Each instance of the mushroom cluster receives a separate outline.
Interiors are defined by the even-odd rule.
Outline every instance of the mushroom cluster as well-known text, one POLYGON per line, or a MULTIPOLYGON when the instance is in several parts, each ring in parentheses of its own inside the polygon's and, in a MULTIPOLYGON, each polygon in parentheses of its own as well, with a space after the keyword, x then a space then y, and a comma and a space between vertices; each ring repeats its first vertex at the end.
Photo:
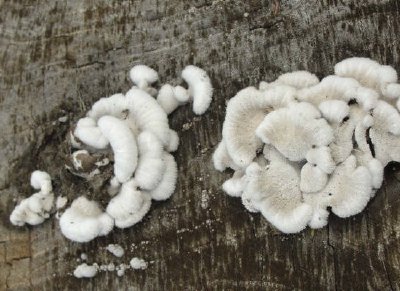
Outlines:
POLYGON ((98 236, 108 234, 114 226, 121 228, 128 228, 140 221, 150 209, 151 200, 166 200, 174 193, 177 176, 177 165, 171 153, 177 150, 179 142, 178 134, 169 127, 168 115, 181 105, 193 100, 193 111, 197 114, 203 114, 209 106, 212 98, 212 88, 210 80, 205 71, 195 66, 187 66, 182 73, 182 77, 188 85, 187 89, 181 86, 163 85, 159 91, 152 85, 159 79, 156 71, 144 65, 137 65, 130 70, 130 77, 135 85, 125 94, 117 94, 98 100, 87 113, 85 117, 80 119, 70 134, 71 145, 74 149, 66 166, 74 174, 89 181, 102 174, 109 165, 113 165, 113 174, 107 178, 108 193, 111 197, 104 212, 98 203, 82 196, 74 200, 69 208, 61 215, 60 222, 61 231, 69 239, 79 242, 87 242, 98 236))
POLYGON ((392 67, 382 65, 368 58, 348 58, 335 65, 335 74, 320 80, 313 74, 306 71, 297 71, 284 74, 271 83, 261 82, 259 88, 249 87, 242 90, 228 102, 221 140, 213 155, 214 167, 221 172, 228 168, 234 170, 233 176, 222 184, 223 189, 228 195, 241 198, 244 205, 250 212, 261 212, 264 217, 279 230, 286 233, 298 232, 309 226, 313 228, 321 228, 327 224, 330 211, 340 217, 348 217, 360 213, 382 184, 384 167, 391 161, 400 162, 400 86, 397 82, 397 73, 392 67))
POLYGON ((33 188, 41 191, 34 194, 29 197, 22 200, 14 209, 10 216, 11 223, 17 226, 22 226, 26 224, 35 225, 41 224, 45 219, 49 218, 51 209, 52 209, 54 200, 54 194, 52 188, 51 178, 49 174, 43 171, 35 170, 31 175, 30 183, 33 188))

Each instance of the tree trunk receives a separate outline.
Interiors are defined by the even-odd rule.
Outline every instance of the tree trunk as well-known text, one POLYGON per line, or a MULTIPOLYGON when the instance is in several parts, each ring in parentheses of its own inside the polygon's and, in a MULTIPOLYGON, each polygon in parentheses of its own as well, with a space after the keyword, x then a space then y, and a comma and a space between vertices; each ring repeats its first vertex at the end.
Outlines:
POLYGON ((262 80, 272 80, 282 73, 300 69, 308 70, 322 77, 333 72, 333 65, 347 56, 365 56, 393 66, 400 72, 399 40, 400 30, 400 5, 398 0, 322 0, 180 1, 176 0, 112 1, 62 1, 2 0, 0 4, 0 119, 2 130, 0 137, 0 208, 2 222, 0 226, 0 289, 72 290, 199 290, 203 289, 250 290, 270 289, 285 290, 400 290, 400 228, 399 171, 395 164, 387 167, 383 186, 362 214, 348 219, 340 219, 331 215, 329 225, 321 230, 306 230, 299 234, 285 235, 275 230, 261 215, 247 212, 238 200, 223 194, 221 184, 229 175, 213 170, 211 156, 221 136, 226 101, 244 87, 257 85, 262 80), (48 170, 53 178, 55 193, 75 197, 84 193, 84 188, 64 170, 64 154, 68 153, 65 137, 69 129, 94 101, 117 92, 126 92, 131 85, 127 77, 129 69, 139 62, 158 70, 162 82, 178 82, 182 67, 194 63, 209 72, 215 89, 213 104, 205 115, 196 118, 189 105, 181 107, 170 116, 171 127, 180 134, 180 146, 175 155, 179 166, 177 189, 171 199, 162 203, 153 203, 151 211, 142 222, 127 230, 115 230, 109 235, 86 244, 71 243, 61 235, 57 221, 54 217, 38 227, 12 227, 8 218, 16 202, 15 198, 30 195, 29 176, 34 169, 48 170), (88 254, 89 262, 125 264, 135 255, 150 262, 148 269, 141 271, 128 270, 122 278, 114 272, 102 272, 92 279, 76 279, 71 274, 81 253, 88 254), (110 243, 118 243, 126 249, 126 255, 120 259, 114 257, 103 248, 110 243), (68 116, 68 122, 59 122, 58 117, 68 116))

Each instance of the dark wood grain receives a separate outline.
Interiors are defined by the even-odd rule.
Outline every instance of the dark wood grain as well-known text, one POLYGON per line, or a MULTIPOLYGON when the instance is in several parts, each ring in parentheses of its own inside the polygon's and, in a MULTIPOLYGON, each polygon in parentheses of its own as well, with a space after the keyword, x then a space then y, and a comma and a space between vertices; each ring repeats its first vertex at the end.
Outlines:
POLYGON ((321 77, 331 73, 335 63, 348 56, 367 56, 385 64, 391 64, 400 72, 400 5, 398 0, 224 1, 180 1, 176 0, 106 1, 2 0, 0 4, 0 203, 0 289, 19 290, 242 290, 400 290, 400 172, 395 164, 387 168, 384 185, 362 214, 349 219, 339 219, 331 215, 329 226, 321 230, 307 230, 297 235, 285 235, 276 231, 260 215, 247 212, 238 200, 224 195, 220 186, 228 174, 216 172, 211 165, 211 155, 220 137, 226 102, 240 89, 263 80, 272 80, 282 73, 298 69, 310 70, 321 77), (169 201, 153 204, 151 212, 142 222, 128 230, 116 230, 110 235, 87 244, 75 244, 64 239, 60 233, 57 220, 51 219, 39 227, 18 229, 10 225, 8 217, 16 202, 13 198, 30 195, 29 173, 37 168, 49 170, 54 179, 55 192, 73 197, 90 190, 63 171, 64 155, 68 152, 64 140, 66 132, 95 100, 113 93, 126 91, 131 85, 127 78, 128 71, 135 63, 144 63, 158 70, 162 82, 177 82, 180 71, 187 64, 199 65, 209 72, 215 88, 215 98, 209 111, 201 117, 195 117, 188 105, 171 114, 171 126, 179 132, 181 144, 176 156, 179 166, 179 178, 176 192, 169 201), (138 256, 152 262, 145 271, 127 271, 124 277, 117 277, 115 272, 103 272, 93 279, 79 280, 70 275, 81 252, 88 253, 90 263, 128 262, 131 257, 138 256), (108 243, 120 243, 126 250, 126 255, 120 260, 103 250, 108 243), (58 123, 58 117, 69 115, 67 124, 58 123), (202 197, 208 197, 208 205, 202 204, 202 197))

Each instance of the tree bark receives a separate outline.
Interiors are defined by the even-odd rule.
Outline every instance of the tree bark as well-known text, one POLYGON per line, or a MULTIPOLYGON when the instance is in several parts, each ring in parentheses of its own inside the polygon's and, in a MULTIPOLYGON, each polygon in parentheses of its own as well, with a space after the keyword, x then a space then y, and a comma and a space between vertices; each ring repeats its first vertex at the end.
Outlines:
POLYGON ((247 212, 239 200, 226 196, 221 189, 222 183, 229 175, 213 170, 211 156, 221 136, 226 101, 244 87, 257 85, 262 80, 271 80, 285 72, 302 69, 311 71, 322 77, 332 73, 334 64, 346 57, 367 56, 400 70, 399 42, 400 28, 400 4, 398 0, 322 0, 180 1, 176 0, 110 1, 2 0, 0 4, 0 118, 1 125, 0 145, 0 289, 19 290, 223 290, 400 290, 400 231, 399 168, 396 164, 387 167, 383 186, 362 214, 348 219, 340 219, 331 215, 329 225, 321 230, 306 230, 299 234, 285 235, 275 230, 261 215, 247 212), (119 92, 126 92, 131 85, 127 77, 129 69, 140 62, 158 70, 162 82, 178 82, 180 72, 185 65, 194 64, 204 68, 210 74, 215 90, 212 105, 205 115, 196 118, 189 106, 181 107, 170 116, 171 127, 179 132, 181 142, 175 156, 180 167, 177 188, 171 199, 162 203, 153 203, 151 211, 142 222, 127 230, 115 230, 109 235, 86 244, 69 243, 61 234, 55 217, 37 227, 16 228, 10 225, 8 217, 16 203, 15 198, 30 195, 29 174, 36 169, 48 170, 53 178, 56 193, 73 197, 83 194, 85 189, 65 172, 63 155, 69 151, 64 140, 68 130, 97 99, 119 92), (117 277, 116 272, 102 272, 92 279, 76 279, 71 274, 81 253, 89 254, 89 262, 120 264, 137 255, 150 262, 148 269, 141 271, 127 271, 124 277, 117 277), (110 243, 118 243, 126 249, 123 259, 116 259, 103 248, 110 243), (57 119, 68 115, 68 121, 64 124, 57 119))

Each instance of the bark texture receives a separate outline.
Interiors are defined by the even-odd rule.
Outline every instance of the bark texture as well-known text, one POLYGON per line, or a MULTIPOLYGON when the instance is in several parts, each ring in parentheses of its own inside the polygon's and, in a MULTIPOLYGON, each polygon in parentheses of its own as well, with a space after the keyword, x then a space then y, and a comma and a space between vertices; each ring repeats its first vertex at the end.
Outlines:
POLYGON ((285 72, 301 69, 309 70, 321 77, 332 73, 334 64, 346 57, 367 56, 400 70, 400 5, 398 0, 260 0, 242 1, 202 0, 84 1, 24 0, 14 1, 0 0, 0 176, 0 289, 19 290, 222 290, 400 290, 400 173, 397 165, 389 165, 382 188, 363 213, 351 219, 339 219, 331 215, 329 226, 321 230, 307 230, 297 235, 284 235, 274 230, 261 215, 248 213, 238 200, 224 195, 220 186, 228 175, 214 171, 210 157, 220 137, 226 102, 240 89, 263 80, 271 80, 285 72), (72 243, 63 238, 56 219, 49 220, 39 227, 18 229, 10 225, 8 217, 16 202, 14 198, 30 195, 29 173, 37 168, 48 170, 54 179, 55 192, 73 197, 84 191, 64 170, 63 154, 68 152, 64 142, 67 131, 96 99, 118 92, 126 92, 131 85, 127 78, 128 70, 136 63, 148 64, 159 72, 162 82, 177 82, 180 71, 187 64, 199 65, 209 72, 215 88, 215 98, 209 111, 201 117, 195 117, 188 105, 171 114, 171 126, 179 132, 182 144, 176 154, 179 170, 177 190, 169 201, 153 204, 151 212, 142 222, 128 230, 114 230, 112 234, 87 244, 72 243), (127 271, 124 277, 117 277, 115 272, 104 272, 89 280, 76 280, 71 274, 82 251, 89 255, 89 262, 125 264, 135 255, 151 262, 146 271, 127 271), (109 243, 120 243, 127 253, 122 259, 115 258, 103 248, 109 243), (68 122, 62 123, 57 119, 68 115, 68 122))

